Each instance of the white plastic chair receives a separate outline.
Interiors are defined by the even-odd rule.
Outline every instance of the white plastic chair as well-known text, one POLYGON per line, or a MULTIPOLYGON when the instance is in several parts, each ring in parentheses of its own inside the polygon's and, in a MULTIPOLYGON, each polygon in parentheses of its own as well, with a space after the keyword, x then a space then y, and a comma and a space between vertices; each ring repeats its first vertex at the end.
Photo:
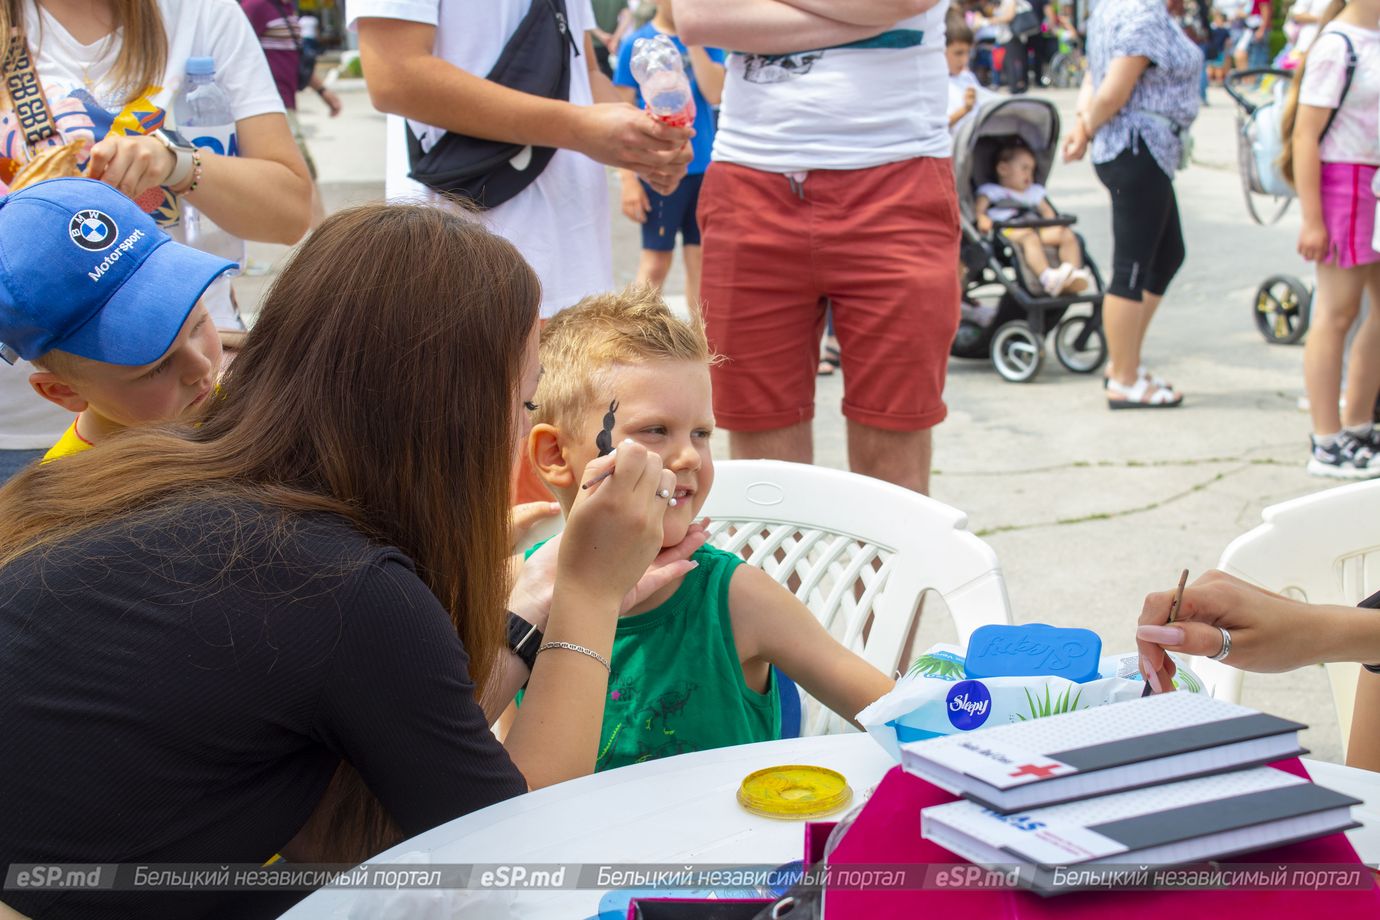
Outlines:
MULTIPOLYGON (((713 489, 703 510, 712 520, 710 531, 713 545, 739 554, 792 591, 837 639, 888 675, 908 665, 924 594, 937 592, 952 615, 962 645, 979 625, 1011 623, 1008 597, 995 552, 983 541, 966 530, 967 514, 915 492, 868 477, 817 466, 764 460, 717 462, 713 489)), ((851 730, 848 723, 821 705, 807 705, 802 735, 851 730)))
MULTIPOLYGON (((1264 523, 1234 540, 1225 550, 1219 562, 1219 569, 1270 590, 1314 604, 1353 605, 1380 589, 1380 531, 1374 524, 1380 516, 1380 479, 1338 487, 1267 507, 1262 513, 1264 523)), ((1345 751, 1360 667, 1353 663, 1332 663, 1327 666, 1345 751)), ((1197 659, 1191 664, 1210 685, 1215 678, 1222 688, 1213 694, 1235 701, 1240 696, 1241 672, 1220 663, 1197 659)))

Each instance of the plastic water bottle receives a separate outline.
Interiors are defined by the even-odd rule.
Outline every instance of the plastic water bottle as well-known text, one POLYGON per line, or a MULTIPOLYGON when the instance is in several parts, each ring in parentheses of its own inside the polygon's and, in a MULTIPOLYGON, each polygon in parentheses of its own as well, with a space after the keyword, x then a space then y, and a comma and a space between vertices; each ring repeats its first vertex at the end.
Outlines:
POLYGON ((639 85, 648 112, 659 121, 674 127, 688 127, 693 124, 696 110, 692 92, 679 50, 668 36, 659 34, 650 39, 642 38, 635 41, 631 62, 632 72, 639 85))
MULTIPOLYGON (((184 81, 174 100, 174 118, 179 132, 195 146, 223 155, 236 155, 238 151, 235 133, 235 122, 229 96, 215 78, 215 60, 209 57, 191 57, 186 61, 184 81)), ((184 199, 181 204, 185 243, 198 249, 244 265, 245 245, 242 240, 226 232, 184 199)))

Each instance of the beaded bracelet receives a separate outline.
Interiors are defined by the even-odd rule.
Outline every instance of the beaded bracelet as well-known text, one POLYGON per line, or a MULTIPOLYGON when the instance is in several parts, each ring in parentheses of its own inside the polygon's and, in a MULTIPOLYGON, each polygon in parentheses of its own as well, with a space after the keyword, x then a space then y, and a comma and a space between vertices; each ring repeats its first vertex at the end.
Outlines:
POLYGON ((608 659, 593 650, 573 643, 557 641, 543 643, 539 646, 538 652, 553 648, 573 651, 591 657, 605 667, 606 671, 611 672, 611 665, 608 659))
POLYGON ((180 194, 186 195, 196 191, 203 174, 203 164, 200 155, 200 148, 193 148, 191 156, 193 163, 192 180, 188 188, 180 194))

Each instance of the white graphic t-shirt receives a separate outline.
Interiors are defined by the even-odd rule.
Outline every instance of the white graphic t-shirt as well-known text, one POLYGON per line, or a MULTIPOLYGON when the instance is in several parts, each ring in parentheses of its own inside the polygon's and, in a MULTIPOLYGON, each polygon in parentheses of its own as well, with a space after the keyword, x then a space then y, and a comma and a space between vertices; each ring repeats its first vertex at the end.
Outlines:
POLYGON ((1319 33, 1309 52, 1299 95, 1300 104, 1337 109, 1337 113, 1320 146, 1321 162, 1380 165, 1380 31, 1333 21, 1319 33), (1358 58, 1351 84, 1343 100, 1342 93, 1345 85, 1348 53, 1347 44, 1339 35, 1349 38, 1358 58))
MULTIPOLYGON (((95 142, 113 134, 147 134, 172 121, 170 111, 189 57, 214 57, 219 81, 229 96, 236 121, 284 109, 255 34, 235 0, 158 0, 169 42, 167 71, 160 85, 147 87, 128 103, 107 81, 118 55, 120 33, 91 45, 80 44, 59 22, 32 2, 25 4, 25 31, 51 116, 61 137, 51 142, 59 145, 81 138, 95 142)), ((27 364, 16 368, 0 362, 0 449, 39 449, 49 447, 71 422, 71 415, 40 399, 26 381, 32 370, 27 364)), ((18 122, 7 98, 0 100, 0 195, 30 155, 18 122)), ((154 189, 138 202, 174 240, 185 241, 180 214, 180 198, 163 189, 154 189)), ((218 152, 237 152, 233 131, 210 132, 188 129, 189 139, 218 152)), ((227 287, 207 292, 207 304, 219 326, 236 326, 227 287)))
MULTIPOLYGON (((542 317, 549 317, 587 295, 613 287, 608 180, 604 166, 571 150, 559 150, 538 178, 514 198, 482 214, 485 225, 514 244, 535 270, 543 287, 542 317)), ((352 29, 363 18, 383 18, 425 23, 436 27, 434 55, 474 75, 486 77, 530 7, 532 0, 349 0, 348 13, 352 29)), ((411 178, 404 130, 413 131, 426 149, 444 134, 444 129, 390 116, 387 129, 386 195, 390 199, 443 200, 411 178)), ((569 101, 578 105, 593 104, 582 37, 596 25, 589 0, 566 0, 571 32, 579 38, 580 54, 572 57, 569 101)))
POLYGON ((944 55, 946 0, 942 0, 924 14, 904 19, 878 37, 849 45, 780 55, 730 53, 713 159, 774 173, 862 169, 919 157, 950 157, 951 143, 947 122, 948 76, 944 55))

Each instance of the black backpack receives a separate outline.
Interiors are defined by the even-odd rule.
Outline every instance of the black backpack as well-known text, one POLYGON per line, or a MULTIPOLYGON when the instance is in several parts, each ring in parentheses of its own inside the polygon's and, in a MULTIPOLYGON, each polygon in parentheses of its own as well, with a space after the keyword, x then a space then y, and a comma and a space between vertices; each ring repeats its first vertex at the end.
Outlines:
MULTIPOLYGON (((519 194, 540 175, 556 152, 555 148, 527 146, 472 137, 448 131, 426 152, 410 127, 405 126, 412 178, 439 192, 464 196, 483 208, 495 208, 519 194)), ((564 0, 532 0, 531 8, 507 43, 487 79, 515 90, 547 98, 569 100, 571 48, 578 57, 579 48, 569 26, 564 0)))

